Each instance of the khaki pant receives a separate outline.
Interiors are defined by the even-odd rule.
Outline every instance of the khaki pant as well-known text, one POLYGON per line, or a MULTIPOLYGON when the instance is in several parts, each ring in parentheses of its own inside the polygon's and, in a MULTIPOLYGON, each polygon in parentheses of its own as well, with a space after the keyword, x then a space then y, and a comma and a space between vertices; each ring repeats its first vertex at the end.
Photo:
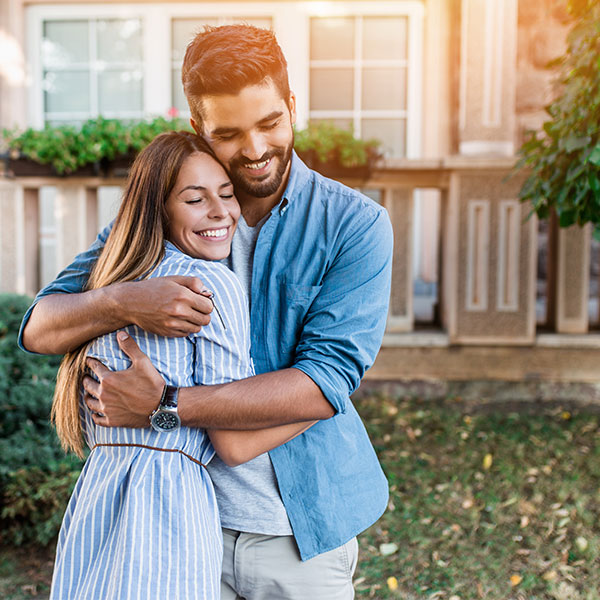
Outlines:
POLYGON ((223 569, 221 587, 221 600, 350 600, 354 598, 352 577, 356 567, 358 554, 358 546, 356 537, 340 547, 302 562, 296 545, 292 536, 270 536, 244 533, 223 529, 224 547, 223 569))

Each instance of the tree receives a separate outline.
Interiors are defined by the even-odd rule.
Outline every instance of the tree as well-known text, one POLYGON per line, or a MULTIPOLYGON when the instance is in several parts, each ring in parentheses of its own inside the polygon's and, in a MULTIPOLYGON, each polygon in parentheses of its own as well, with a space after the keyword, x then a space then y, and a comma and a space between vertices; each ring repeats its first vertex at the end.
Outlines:
POLYGON ((521 158, 517 164, 518 168, 528 167, 530 172, 520 192, 521 201, 530 201, 538 217, 545 219, 555 210, 561 227, 567 227, 576 223, 580 225, 590 222, 600 231, 600 3, 596 0, 569 0, 568 9, 574 23, 567 39, 568 45, 566 53, 551 64, 560 69, 561 95, 545 109, 551 118, 544 123, 542 132, 531 131, 519 152, 521 158))

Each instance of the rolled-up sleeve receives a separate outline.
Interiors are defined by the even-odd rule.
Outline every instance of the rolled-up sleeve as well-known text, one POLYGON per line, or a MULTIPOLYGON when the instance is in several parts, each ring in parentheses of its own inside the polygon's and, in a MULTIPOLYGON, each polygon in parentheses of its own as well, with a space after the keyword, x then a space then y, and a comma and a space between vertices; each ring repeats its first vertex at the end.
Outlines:
POLYGON ((372 366, 381 345, 387 318, 390 294, 393 241, 393 232, 387 211, 379 208, 370 210, 350 227, 346 225, 343 230, 350 232, 323 278, 322 285, 306 316, 293 367, 303 371, 316 383, 337 413, 345 413, 351 392, 356 390, 366 370, 372 366))
POLYGON ((112 222, 98 236, 92 245, 85 251, 77 255, 69 265, 57 275, 56 279, 44 287, 36 296, 32 304, 26 312, 22 320, 18 337, 18 344, 21 349, 27 352, 32 353, 23 346, 23 331, 30 318, 32 312, 39 300, 46 296, 56 294, 75 293, 79 293, 83 291, 87 283, 91 271, 103 247, 112 226, 112 222))

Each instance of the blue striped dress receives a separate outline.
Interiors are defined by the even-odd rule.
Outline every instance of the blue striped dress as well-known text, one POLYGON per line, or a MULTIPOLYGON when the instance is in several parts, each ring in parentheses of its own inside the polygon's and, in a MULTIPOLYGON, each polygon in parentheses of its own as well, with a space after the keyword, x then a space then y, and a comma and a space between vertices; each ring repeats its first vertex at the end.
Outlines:
MULTIPOLYGON (((219 600, 222 542, 217 504, 212 484, 206 469, 189 458, 207 464, 215 453, 205 430, 183 427, 175 432, 159 433, 152 429, 108 428, 94 425, 88 408, 81 402, 85 440, 91 449, 97 444, 137 444, 171 451, 142 448, 138 446, 118 447, 97 446, 90 454, 68 505, 59 536, 51 593, 51 600, 167 600, 219 600)), ((133 325, 126 328, 170 385, 181 387, 224 383, 252 375, 247 299, 240 283, 234 274, 221 263, 192 259, 167 242, 164 259, 151 276, 187 275, 200 277, 206 287, 214 292, 214 298, 227 330, 214 312, 210 324, 197 334, 183 338, 167 338, 148 333, 133 325)), ((113 370, 125 369, 131 363, 118 347, 115 332, 96 338, 88 352, 113 370)))

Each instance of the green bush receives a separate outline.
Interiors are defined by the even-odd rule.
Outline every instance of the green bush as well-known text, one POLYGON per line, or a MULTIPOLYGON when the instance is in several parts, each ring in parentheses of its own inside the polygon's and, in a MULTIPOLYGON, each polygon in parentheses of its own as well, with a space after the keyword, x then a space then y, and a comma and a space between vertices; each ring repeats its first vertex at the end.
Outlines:
POLYGON ((335 162, 344 167, 350 168, 369 164, 379 158, 380 141, 374 139, 364 140, 355 137, 352 129, 342 129, 330 122, 322 121, 309 124, 307 128, 295 131, 295 141, 294 145, 297 152, 302 153, 308 153, 313 152, 321 163, 335 162))
POLYGON ((79 127, 69 125, 53 126, 47 125, 42 129, 29 128, 24 131, 4 129, 2 135, 4 144, 8 149, 10 158, 27 158, 40 164, 50 164, 58 174, 69 174, 84 166, 115 158, 122 155, 135 154, 142 149, 160 133, 175 130, 190 129, 190 124, 180 119, 167 119, 160 117, 147 121, 128 122, 98 117, 86 121, 79 127))
POLYGON ((12 295, 0 295, 0 528, 2 541, 19 544, 30 540, 44 545, 57 533, 68 496, 72 487, 70 482, 75 480, 81 467, 81 461, 65 455, 50 423, 50 410, 56 375, 60 357, 31 355, 19 349, 17 343, 18 331, 22 317, 31 302, 27 297, 12 295))
POLYGON ((551 118, 544 124, 542 132, 531 132, 520 150, 521 158, 517 167, 530 167, 530 173, 520 192, 521 199, 532 203, 533 209, 541 219, 546 219, 554 209, 558 215, 560 226, 567 227, 576 223, 580 225, 591 222, 600 233, 600 6, 596 0, 571 0, 568 6, 574 21, 572 29, 568 37, 568 48, 566 54, 554 63, 561 68, 562 93, 546 110, 551 118))

